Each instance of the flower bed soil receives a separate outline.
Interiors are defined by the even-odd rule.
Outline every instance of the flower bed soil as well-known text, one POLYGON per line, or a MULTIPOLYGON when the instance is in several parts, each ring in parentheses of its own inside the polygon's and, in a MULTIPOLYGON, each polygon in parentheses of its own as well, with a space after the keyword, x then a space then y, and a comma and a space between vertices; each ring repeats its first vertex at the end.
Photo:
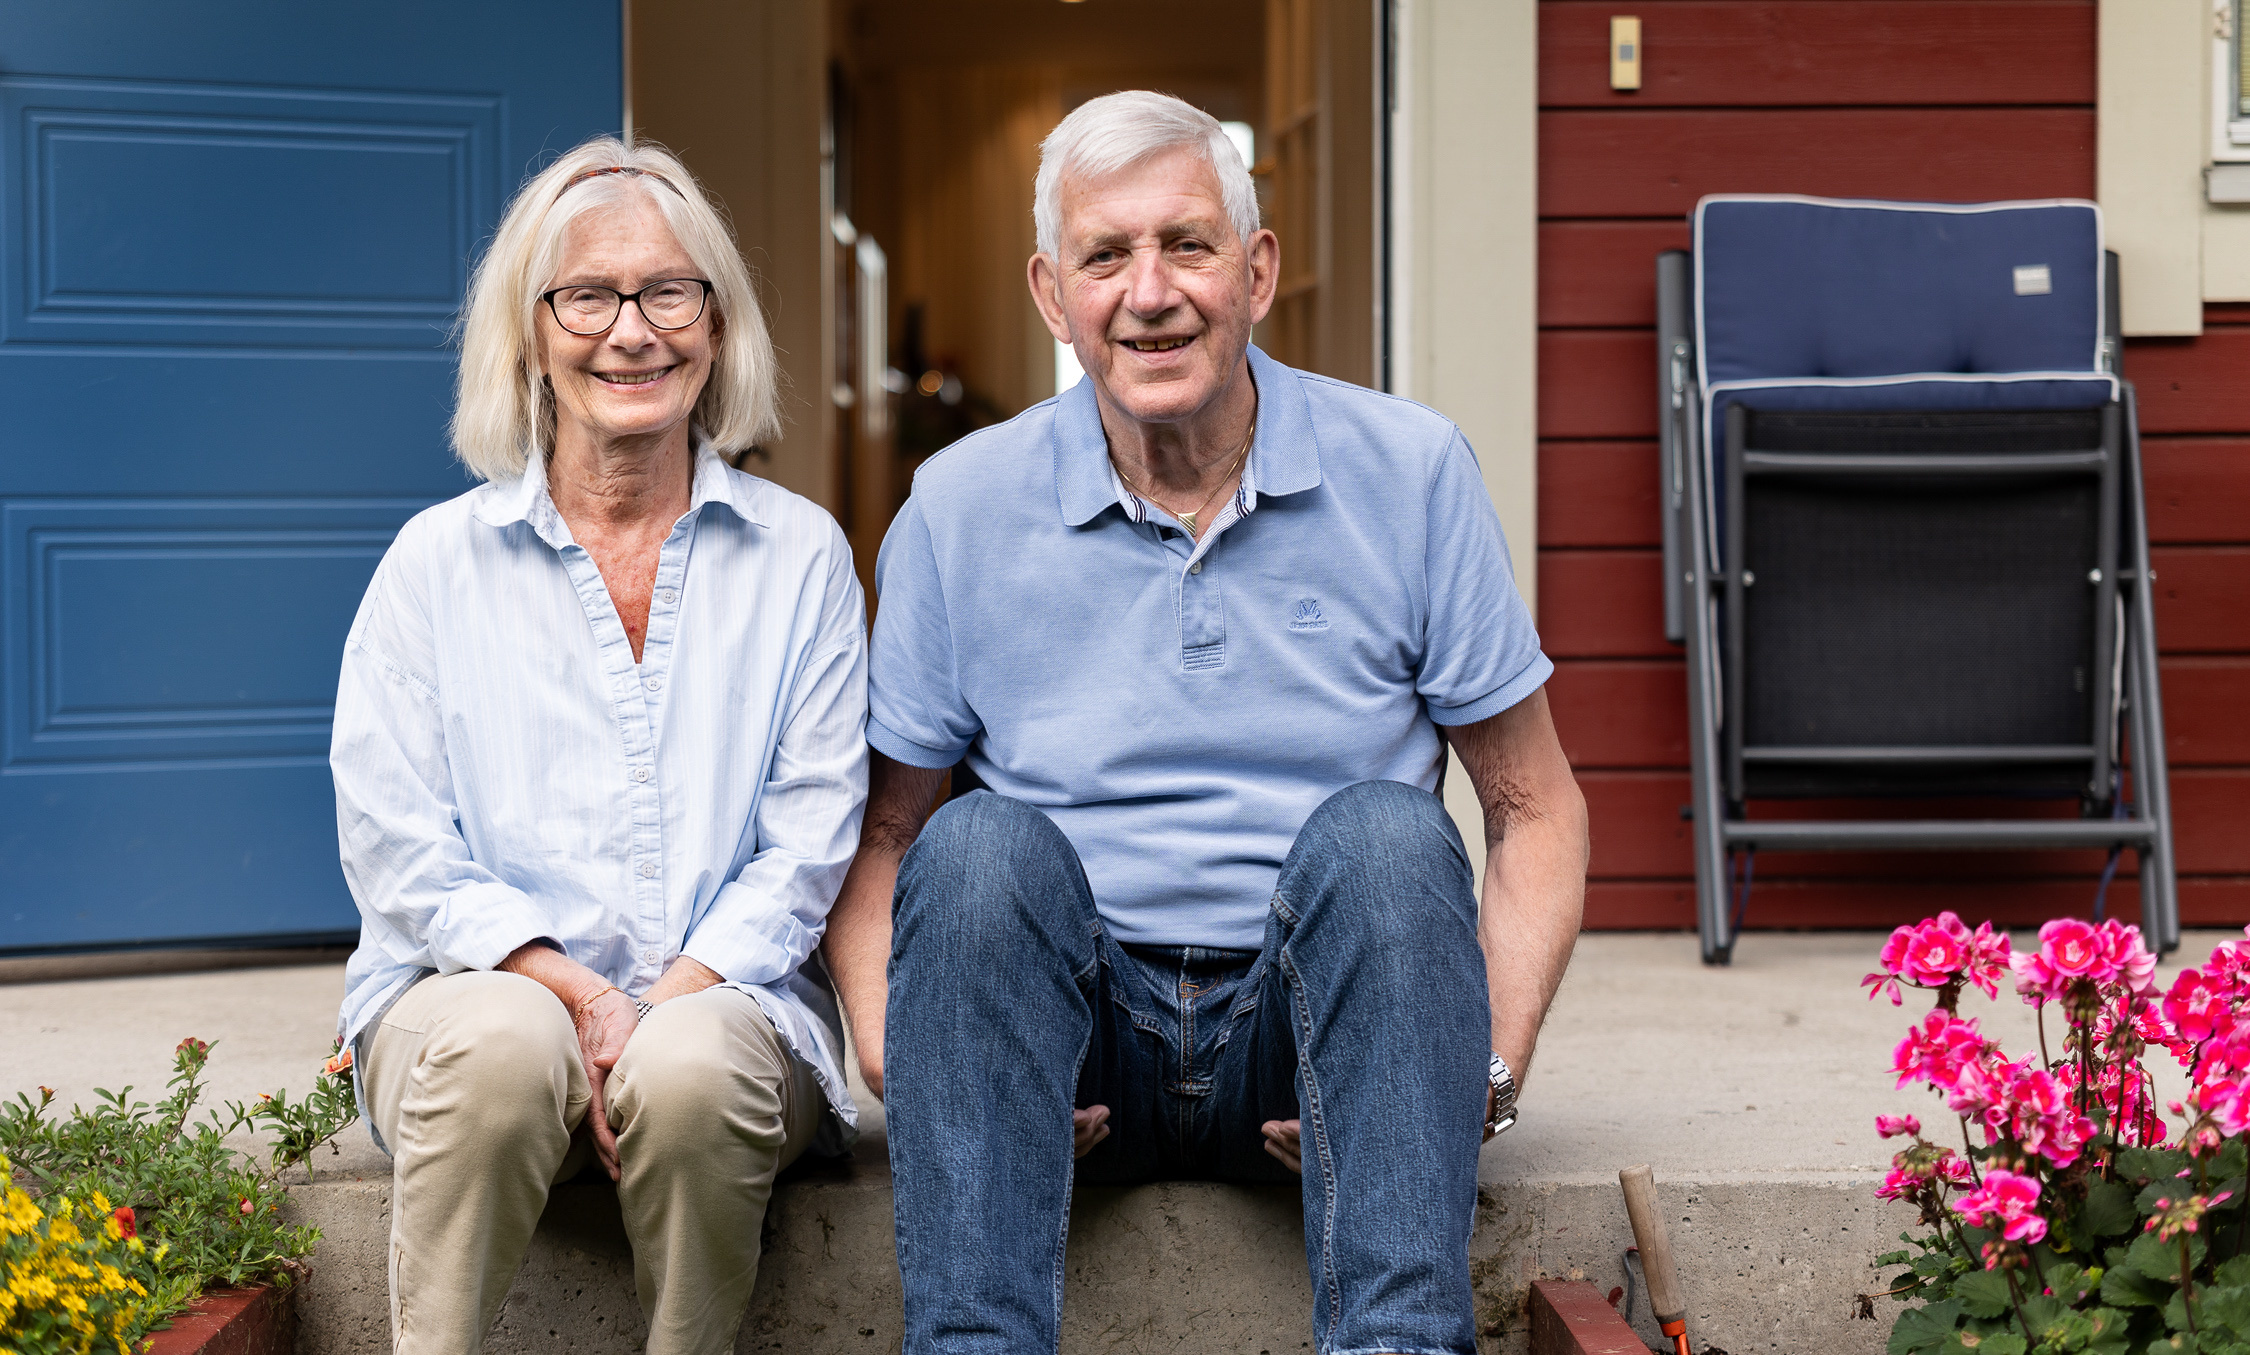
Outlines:
POLYGON ((144 1355, 294 1355, 297 1331, 295 1304, 296 1285, 285 1291, 266 1284, 209 1291, 189 1309, 173 1317, 170 1327, 152 1334, 144 1355))

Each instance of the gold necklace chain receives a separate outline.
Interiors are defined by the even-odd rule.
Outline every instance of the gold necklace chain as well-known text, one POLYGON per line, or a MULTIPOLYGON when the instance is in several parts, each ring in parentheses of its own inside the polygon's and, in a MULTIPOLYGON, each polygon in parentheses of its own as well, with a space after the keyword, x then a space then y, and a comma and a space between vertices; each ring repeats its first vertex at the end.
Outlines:
MULTIPOLYGON (((1220 478, 1218 483, 1206 498, 1195 510, 1188 512, 1174 512, 1174 516, 1194 535, 1197 531, 1197 519, 1217 497, 1228 481, 1245 462, 1254 442, 1256 424, 1254 419, 1249 433, 1234 462, 1220 478)), ((1112 453, 1111 459, 1114 468, 1129 490, 1168 512, 1173 512, 1152 495, 1144 491, 1124 470, 1112 453)))

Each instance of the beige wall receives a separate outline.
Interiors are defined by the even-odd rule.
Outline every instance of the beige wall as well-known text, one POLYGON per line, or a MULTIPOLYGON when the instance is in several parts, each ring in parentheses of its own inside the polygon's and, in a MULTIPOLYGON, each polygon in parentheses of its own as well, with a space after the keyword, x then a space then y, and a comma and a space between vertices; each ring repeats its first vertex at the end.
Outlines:
POLYGON ((821 134, 826 98, 826 0, 632 0, 629 16, 633 128, 637 134, 673 148, 730 212, 740 245, 758 281, 784 372, 785 433, 751 469, 836 511, 838 483, 828 452, 832 423, 833 346, 824 301, 832 286, 821 134))
POLYGON ((1525 599, 1536 607, 1537 111, 1537 21, 1535 0, 1400 0, 1401 97, 1394 137, 1393 355, 1395 389, 1454 418, 1475 448, 1510 544, 1512 561, 1525 599))
MULTIPOLYGON (((1474 447, 1508 539, 1519 588, 1536 609, 1537 529, 1537 0, 1398 0, 1400 100, 1394 129, 1393 388, 1454 418, 1474 447)), ((1482 877, 1482 815, 1469 779, 1456 764, 1446 782, 1446 803, 1482 877)))
POLYGON ((2100 6, 2097 179, 2107 244, 2120 255, 2124 332, 2129 335, 2190 335, 2200 333, 2203 292, 2203 167, 2206 162, 2210 0, 2113 0, 2100 6))

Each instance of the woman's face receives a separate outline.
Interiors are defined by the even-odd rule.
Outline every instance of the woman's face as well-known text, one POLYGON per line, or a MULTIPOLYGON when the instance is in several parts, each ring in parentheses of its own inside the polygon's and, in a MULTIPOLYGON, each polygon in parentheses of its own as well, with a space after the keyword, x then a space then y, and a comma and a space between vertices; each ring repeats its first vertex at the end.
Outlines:
MULTIPOLYGON (((611 327, 600 335, 582 336, 563 329, 547 302, 536 306, 537 354, 541 372, 550 379, 555 397, 558 444, 582 436, 597 446, 682 431, 708 378, 721 321, 710 302, 692 325, 668 332, 651 326, 636 303, 624 303, 611 327)), ((636 195, 618 206, 583 213, 568 226, 557 272, 543 290, 581 284, 605 286, 627 295, 660 280, 701 276, 655 206, 636 195)))

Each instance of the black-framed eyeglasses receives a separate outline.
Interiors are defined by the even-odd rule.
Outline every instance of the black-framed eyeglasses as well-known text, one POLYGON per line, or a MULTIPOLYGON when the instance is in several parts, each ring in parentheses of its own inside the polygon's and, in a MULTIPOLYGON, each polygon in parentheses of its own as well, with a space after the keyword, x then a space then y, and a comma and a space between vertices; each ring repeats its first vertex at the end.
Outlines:
POLYGON ((648 325, 661 331, 677 331, 693 325, 701 317, 713 285, 706 279, 677 278, 651 282, 635 293, 623 293, 602 285, 572 285, 549 290, 541 295, 562 328, 575 335, 590 337, 605 333, 616 323, 625 302, 635 302, 648 325))

